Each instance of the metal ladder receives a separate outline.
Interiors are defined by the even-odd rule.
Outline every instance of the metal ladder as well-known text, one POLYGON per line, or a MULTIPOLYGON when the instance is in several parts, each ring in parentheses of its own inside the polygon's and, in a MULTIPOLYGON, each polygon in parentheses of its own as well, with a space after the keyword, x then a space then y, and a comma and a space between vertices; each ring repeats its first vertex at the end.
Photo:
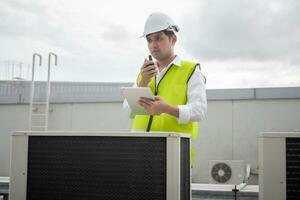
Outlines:
POLYGON ((29 110, 29 131, 47 131, 48 129, 48 120, 49 110, 50 96, 51 90, 50 73, 51 61, 51 57, 54 56, 55 60, 55 64, 57 67, 57 55, 51 52, 48 55, 48 66, 46 88, 46 94, 45 101, 36 101, 35 98, 35 63, 37 56, 39 59, 39 66, 43 65, 42 64, 42 56, 39 54, 35 53, 33 54, 32 63, 32 70, 31 89, 30 101, 29 110), (37 113, 40 107, 44 107, 44 112, 41 112, 37 113), (37 123, 32 124, 34 123, 33 122, 39 122, 37 123))

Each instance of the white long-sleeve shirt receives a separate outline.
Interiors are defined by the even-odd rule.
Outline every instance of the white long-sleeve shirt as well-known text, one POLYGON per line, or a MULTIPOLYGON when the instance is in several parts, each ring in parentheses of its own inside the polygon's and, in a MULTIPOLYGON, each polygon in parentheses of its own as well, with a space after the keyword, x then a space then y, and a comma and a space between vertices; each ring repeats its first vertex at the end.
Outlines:
MULTIPOLYGON (((191 122, 189 121, 194 121, 199 122, 205 118, 207 111, 207 102, 205 85, 203 76, 201 70, 197 67, 191 77, 188 83, 187 94, 187 103, 184 105, 178 105, 179 113, 179 118, 177 118, 179 124, 185 124, 191 122)), ((173 64, 174 64, 176 68, 181 66, 181 59, 177 56, 176 56, 173 61, 156 75, 156 88, 160 81, 164 76, 164 75, 171 66, 173 64)), ((126 98, 123 103, 123 108, 130 112, 130 108, 126 100, 126 98)), ((136 86, 136 84, 133 85, 136 86)))

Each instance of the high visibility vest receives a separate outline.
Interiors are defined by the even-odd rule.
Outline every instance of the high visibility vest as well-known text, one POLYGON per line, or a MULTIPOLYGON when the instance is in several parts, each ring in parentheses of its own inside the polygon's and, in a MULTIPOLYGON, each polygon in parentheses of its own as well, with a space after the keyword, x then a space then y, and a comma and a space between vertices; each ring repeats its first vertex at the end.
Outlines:
MULTIPOLYGON (((156 77, 151 78, 150 82, 148 84, 154 95, 159 96, 167 103, 174 106, 179 105, 185 105, 187 102, 187 92, 188 82, 194 71, 195 71, 196 67, 200 67, 200 64, 187 61, 181 61, 181 66, 177 66, 172 64, 167 71, 156 87, 156 77)), ((172 132, 187 133, 191 134, 193 140, 196 140, 198 135, 198 122, 190 122, 186 124, 179 124, 176 118, 167 114, 163 114, 154 116, 144 115, 135 115, 132 126, 133 130, 150 131, 157 131, 172 132)), ((137 80, 137 85, 141 80, 141 75, 140 73, 137 80)))

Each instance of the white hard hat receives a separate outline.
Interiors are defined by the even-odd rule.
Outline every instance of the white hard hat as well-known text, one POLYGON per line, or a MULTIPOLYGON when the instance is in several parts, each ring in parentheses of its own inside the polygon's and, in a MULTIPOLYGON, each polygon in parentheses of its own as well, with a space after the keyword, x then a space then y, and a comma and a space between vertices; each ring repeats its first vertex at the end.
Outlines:
POLYGON ((153 12, 155 13, 150 14, 146 21, 144 28, 144 32, 142 36, 142 37, 146 37, 146 35, 164 30, 169 30, 177 32, 179 31, 179 28, 169 16, 163 13, 157 12, 153 12))

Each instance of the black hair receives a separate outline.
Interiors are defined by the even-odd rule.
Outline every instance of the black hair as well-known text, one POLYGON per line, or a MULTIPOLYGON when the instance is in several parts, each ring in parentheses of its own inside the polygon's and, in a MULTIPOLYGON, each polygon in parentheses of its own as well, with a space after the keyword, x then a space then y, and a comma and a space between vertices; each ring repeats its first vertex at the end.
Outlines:
POLYGON ((170 38, 174 35, 176 34, 172 31, 168 30, 163 30, 163 33, 169 37, 170 38))

